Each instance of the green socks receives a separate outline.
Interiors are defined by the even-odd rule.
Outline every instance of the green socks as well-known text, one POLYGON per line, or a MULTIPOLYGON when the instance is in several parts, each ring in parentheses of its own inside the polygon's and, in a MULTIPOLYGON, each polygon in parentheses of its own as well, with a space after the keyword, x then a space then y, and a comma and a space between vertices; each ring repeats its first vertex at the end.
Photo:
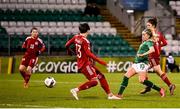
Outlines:
POLYGON ((123 79, 123 80, 120 86, 120 88, 118 94, 118 95, 122 95, 122 94, 127 86, 128 84, 129 77, 128 79, 125 75, 123 79))
POLYGON ((157 91, 160 91, 160 88, 154 84, 152 82, 148 80, 144 80, 143 84, 147 86, 152 88, 157 91))

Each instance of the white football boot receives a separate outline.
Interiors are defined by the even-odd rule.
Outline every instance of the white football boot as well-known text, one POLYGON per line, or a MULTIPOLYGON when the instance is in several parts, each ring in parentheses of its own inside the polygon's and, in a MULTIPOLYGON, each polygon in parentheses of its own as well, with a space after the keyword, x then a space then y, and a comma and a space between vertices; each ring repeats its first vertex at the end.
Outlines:
POLYGON ((77 91, 75 89, 71 89, 70 91, 77 101, 78 99, 79 101, 79 99, 77 95, 77 91))

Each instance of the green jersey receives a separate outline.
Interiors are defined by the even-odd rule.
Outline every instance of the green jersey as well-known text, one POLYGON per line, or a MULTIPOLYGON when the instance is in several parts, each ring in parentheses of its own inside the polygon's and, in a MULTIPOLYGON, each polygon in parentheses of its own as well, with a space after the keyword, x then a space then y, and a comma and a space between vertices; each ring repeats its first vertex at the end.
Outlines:
MULTIPOLYGON (((142 54, 150 50, 148 49, 151 47, 153 47, 153 42, 151 41, 146 41, 142 43, 139 47, 139 50, 138 48, 137 54, 142 54)), ((137 55, 135 58, 135 63, 142 63, 140 62, 147 64, 148 64, 148 55, 143 56, 139 57, 137 55)))

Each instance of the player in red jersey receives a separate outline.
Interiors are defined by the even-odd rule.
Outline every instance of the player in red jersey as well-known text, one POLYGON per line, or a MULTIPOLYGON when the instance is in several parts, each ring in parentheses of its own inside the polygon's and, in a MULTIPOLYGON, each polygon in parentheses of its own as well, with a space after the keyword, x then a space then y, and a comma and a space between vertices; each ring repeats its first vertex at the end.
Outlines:
MULTIPOLYGON (((157 31, 156 27, 157 25, 157 19, 155 18, 150 19, 148 20, 146 25, 149 30, 150 28, 154 36, 156 36, 156 43, 155 41, 154 46, 155 52, 151 53, 149 56, 149 60, 151 68, 155 69, 154 70, 168 86, 170 91, 170 94, 173 95, 175 88, 176 88, 174 84, 171 83, 166 74, 166 73, 161 70, 160 61, 161 47, 165 46, 167 45, 167 41, 166 40, 161 32, 157 31)), ((151 88, 149 87, 147 87, 139 93, 144 94, 147 92, 151 91, 151 88)))
POLYGON ((22 47, 25 51, 25 55, 23 57, 21 61, 21 63, 19 67, 19 70, 21 74, 24 79, 24 88, 28 88, 29 87, 29 83, 28 85, 32 72, 32 69, 36 64, 38 60, 38 55, 42 53, 45 49, 45 46, 43 42, 39 37, 38 39, 38 29, 34 27, 31 30, 31 36, 27 37, 25 41, 22 46, 22 47))
POLYGON ((103 61, 96 57, 91 51, 90 47, 90 43, 87 38, 88 33, 90 29, 89 25, 86 23, 82 24, 80 24, 79 28, 80 32, 81 33, 76 35, 65 44, 67 45, 65 45, 68 51, 68 53, 71 51, 70 46, 73 44, 75 44, 76 49, 77 63, 78 69, 81 73, 85 75, 85 76, 88 80, 88 81, 75 88, 70 90, 70 91, 72 94, 76 99, 76 100, 80 100, 79 99, 77 95, 78 92, 84 90, 88 89, 97 85, 99 79, 102 88, 104 89, 108 96, 108 99, 121 99, 117 97, 110 92, 109 86, 105 77, 98 69, 98 68, 94 66, 93 62, 91 61, 92 59, 105 66, 107 65, 106 62, 103 61))

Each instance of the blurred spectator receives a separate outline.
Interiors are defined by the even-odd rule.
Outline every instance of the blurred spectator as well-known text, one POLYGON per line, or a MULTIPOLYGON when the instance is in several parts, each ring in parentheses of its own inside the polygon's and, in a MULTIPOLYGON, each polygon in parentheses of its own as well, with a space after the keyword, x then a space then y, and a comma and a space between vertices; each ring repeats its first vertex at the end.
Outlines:
POLYGON ((85 6, 84 14, 90 16, 91 16, 93 12, 92 5, 93 4, 88 3, 86 7, 85 6))
POLYGON ((173 10, 173 15, 176 16, 177 16, 177 11, 175 10, 173 10))
POLYGON ((87 0, 87 3, 96 3, 96 0, 87 0))
POLYGON ((171 71, 169 72, 173 72, 174 69, 178 70, 176 71, 179 72, 179 66, 177 64, 176 66, 176 62, 173 56, 172 57, 172 53, 169 53, 169 54, 166 60, 166 64, 167 68, 171 71))
POLYGON ((100 11, 96 4, 97 3, 93 3, 92 5, 92 9, 93 15, 98 16, 100 13, 100 11))
POLYGON ((96 4, 97 3, 88 3, 86 7, 85 8, 84 14, 88 16, 98 16, 100 13, 100 11, 96 4))

